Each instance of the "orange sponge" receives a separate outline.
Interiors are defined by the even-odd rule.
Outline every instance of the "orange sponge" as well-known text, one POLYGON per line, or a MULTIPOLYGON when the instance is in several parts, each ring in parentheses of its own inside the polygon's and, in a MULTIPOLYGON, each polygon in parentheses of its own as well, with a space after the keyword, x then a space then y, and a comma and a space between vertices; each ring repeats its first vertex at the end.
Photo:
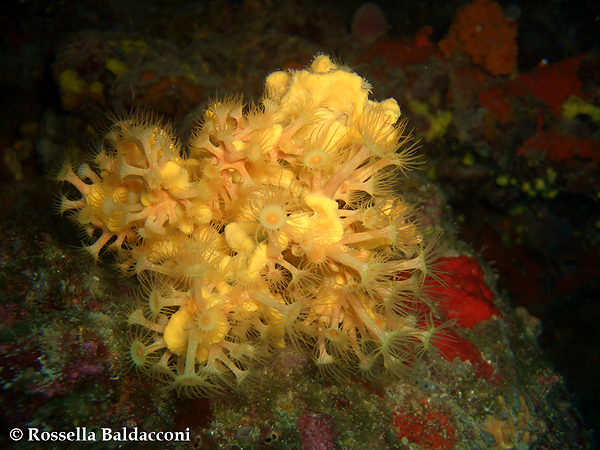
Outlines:
POLYGON ((495 76, 509 74, 515 70, 517 63, 517 53, 518 49, 516 41, 517 27, 515 22, 505 16, 500 5, 496 1, 486 0, 476 0, 458 11, 447 34, 439 43, 439 50, 448 60, 456 49, 470 56, 473 63, 479 66, 488 73, 495 76))

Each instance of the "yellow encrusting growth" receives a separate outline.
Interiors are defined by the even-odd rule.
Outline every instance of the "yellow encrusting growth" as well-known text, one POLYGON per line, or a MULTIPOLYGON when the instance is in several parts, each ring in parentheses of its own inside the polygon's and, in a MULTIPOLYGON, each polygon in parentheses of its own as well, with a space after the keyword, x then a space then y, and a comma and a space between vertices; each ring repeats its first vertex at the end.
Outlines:
POLYGON ((170 128, 150 116, 137 114, 115 121, 91 167, 84 164, 76 171, 68 164, 56 177, 80 190, 80 199, 61 198, 60 212, 69 212, 92 239, 86 250, 96 259, 104 247, 117 252, 122 272, 140 278, 139 304, 127 321, 134 331, 129 353, 134 367, 185 395, 210 395, 228 386, 241 389, 252 384, 250 374, 278 349, 290 343, 307 352, 326 375, 354 371, 369 377, 378 367, 396 377, 408 373, 411 362, 432 347, 431 327, 424 312, 423 279, 432 272, 432 243, 427 244, 420 230, 417 209, 394 194, 395 180, 420 162, 397 103, 392 98, 379 103, 369 99, 370 85, 359 76, 335 64, 328 56, 318 55, 308 70, 279 72, 269 75, 260 105, 246 109, 237 95, 213 102, 191 139, 187 158, 170 128))

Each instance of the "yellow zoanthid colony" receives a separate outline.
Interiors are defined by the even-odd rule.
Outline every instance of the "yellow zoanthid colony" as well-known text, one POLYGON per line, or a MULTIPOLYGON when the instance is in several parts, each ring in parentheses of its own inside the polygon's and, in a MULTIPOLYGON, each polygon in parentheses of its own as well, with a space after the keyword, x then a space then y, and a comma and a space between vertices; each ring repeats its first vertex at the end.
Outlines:
POLYGON ((82 194, 78 200, 63 196, 59 210, 69 213, 90 235, 89 253, 97 258, 104 246, 117 252, 122 272, 140 278, 139 299, 127 320, 132 330, 129 355, 135 368, 185 395, 209 395, 228 386, 242 389, 251 383, 253 373, 276 351, 290 343, 309 354, 316 365, 330 376, 352 371, 368 377, 380 368, 396 377, 409 372, 411 362, 431 348, 437 329, 424 307, 423 281, 431 271, 433 244, 424 242, 415 209, 395 194, 396 182, 419 161, 396 100, 369 101, 370 84, 324 55, 318 55, 308 70, 271 73, 266 80, 266 91, 259 105, 245 109, 239 97, 230 97, 211 104, 191 140, 187 157, 170 129, 147 115, 134 115, 115 122, 92 166, 84 164, 76 171, 67 164, 56 178, 70 183, 82 194))

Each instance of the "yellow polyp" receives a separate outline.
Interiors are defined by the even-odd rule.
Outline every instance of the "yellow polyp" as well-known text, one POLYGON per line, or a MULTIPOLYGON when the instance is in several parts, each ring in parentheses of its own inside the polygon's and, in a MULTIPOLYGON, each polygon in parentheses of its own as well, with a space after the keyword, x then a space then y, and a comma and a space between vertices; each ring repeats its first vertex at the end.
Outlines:
POLYGON ((85 198, 86 204, 94 208, 101 207, 102 204, 107 197, 105 189, 103 185, 94 184, 90 186, 90 190, 89 194, 85 198))
POLYGON ((172 241, 168 240, 161 240, 157 242, 153 242, 151 247, 149 251, 149 261, 155 262, 163 258, 168 255, 172 254, 174 247, 172 241))
POLYGON ((121 211, 117 211, 111 215, 107 222, 107 228, 113 233, 117 234, 127 228, 124 226, 123 219, 124 213, 121 211))
POLYGON ((227 269, 230 269, 232 277, 235 279, 236 283, 245 286, 250 286, 255 283, 255 279, 251 277, 248 273, 248 259, 244 254, 239 254, 235 256, 230 258, 230 263, 227 269))
POLYGON ((253 238, 257 227, 257 223, 253 221, 245 221, 243 222, 235 222, 228 224, 225 228, 225 238, 229 246, 232 250, 248 256, 253 252, 256 246, 256 243, 253 238))
POLYGON ((288 85, 290 78, 290 73, 288 72, 279 71, 273 73, 268 76, 265 82, 265 86, 267 91, 274 100, 280 99, 286 93, 288 85))
POLYGON ((256 141, 252 141, 247 145, 246 150, 247 156, 249 161, 254 162, 258 162, 262 156, 263 152, 260 144, 256 141))
POLYGON ((276 348, 281 349, 285 347, 286 346, 285 331, 284 327, 282 326, 276 326, 273 330, 270 341, 271 345, 276 348))
MULTIPOLYGON (((388 119, 387 123, 391 124, 395 124, 401 116, 401 112, 400 107, 395 99, 389 98, 379 103, 379 107, 382 112, 386 115, 388 119)), ((373 103, 372 101, 369 101, 369 105, 373 103)))
POLYGON ((325 150, 321 149, 315 149, 305 153, 303 159, 303 163, 308 169, 317 170, 325 169, 329 164, 331 159, 329 155, 325 150))
POLYGON ((180 175, 182 171, 181 167, 174 161, 168 161, 164 168, 160 173, 160 175, 164 180, 168 181, 173 179, 177 179, 180 175))
POLYGON ((273 125, 273 126, 261 133, 262 146, 264 150, 263 151, 267 150, 267 151, 271 149, 279 139, 283 131, 283 127, 278 124, 273 125))
POLYGON ((296 177, 295 173, 289 170, 283 169, 277 171, 273 173, 267 174, 266 177, 261 179, 262 183, 270 185, 287 189, 292 189, 293 185, 296 181, 296 177))
POLYGON ((260 308, 258 304, 254 300, 247 298, 236 298, 236 309, 240 311, 249 312, 255 312, 259 310, 260 308))
POLYGON ((268 260, 267 253, 267 244, 263 242, 256 247, 249 259, 247 270, 247 274, 252 280, 257 280, 262 270, 265 266, 268 260))
POLYGON ((165 188, 170 189, 175 189, 184 190, 188 187, 189 177, 187 171, 174 161, 168 161, 164 168, 160 173, 162 183, 165 188))
POLYGON ((219 281, 215 286, 215 291, 222 297, 224 297, 231 292, 231 286, 223 281, 219 281))
POLYGON ((206 345, 215 344, 222 340, 229 330, 229 324, 226 317, 216 312, 214 308, 210 308, 196 315, 194 323, 198 331, 200 337, 199 341, 206 345))
POLYGON ((147 207, 155 204, 161 202, 164 198, 164 192, 157 189, 152 189, 154 190, 145 191, 141 194, 140 198, 140 202, 142 205, 147 207))
POLYGON ((222 295, 217 292, 218 293, 210 293, 205 289, 203 289, 203 295, 207 300, 207 307, 212 308, 217 307, 217 309, 222 309, 225 300, 224 299, 222 295))
POLYGON ((344 147, 350 144, 349 131, 349 127, 341 124, 338 124, 335 126, 328 127, 327 135, 324 141, 330 143, 325 148, 329 150, 336 148, 344 147))
POLYGON ((312 63, 310 68, 312 72, 321 74, 325 74, 338 69, 338 66, 326 55, 318 55, 312 63))
MULTIPOLYGON (((175 214, 177 218, 176 226, 185 234, 190 234, 194 229, 194 224, 192 220, 188 217, 185 209, 182 205, 178 204, 175 207, 175 214)), ((173 225, 173 220, 172 223, 173 225)))
POLYGON ((288 138, 286 139, 280 139, 279 144, 279 150, 287 154, 297 153, 296 151, 296 147, 293 139, 288 138))
POLYGON ((213 126, 215 127, 218 125, 217 120, 216 114, 210 109, 209 109, 204 112, 204 120, 207 122, 212 122, 213 126))
POLYGON ((186 209, 186 212, 191 221, 197 224, 201 225, 208 224, 213 218, 212 209, 204 202, 195 202, 186 209))
POLYGON ((340 290, 336 288, 331 288, 322 291, 317 298, 318 299, 319 306, 312 309, 318 314, 323 314, 327 312, 330 307, 338 303, 340 299, 340 290))
POLYGON ((173 353, 177 355, 184 355, 187 349, 189 334, 189 330, 191 315, 186 309, 180 309, 171 316, 168 323, 165 328, 163 336, 168 349, 173 353))
POLYGON ((302 144, 304 148, 304 154, 312 150, 321 150, 326 152, 333 157, 337 155, 340 151, 342 149, 349 147, 352 143, 351 132, 351 128, 340 123, 341 122, 336 122, 329 126, 313 126, 305 134, 310 137, 310 144, 306 146, 306 143, 302 144))
POLYGON ((209 351, 207 347, 203 345, 198 345, 198 346, 196 350, 196 358, 199 363, 203 363, 207 361, 209 356, 209 351))
POLYGON ((112 197, 115 202, 123 204, 127 203, 128 198, 130 193, 126 187, 122 186, 116 186, 112 193, 112 197))
POLYGON ((337 213, 338 209, 338 205, 336 201, 327 197, 321 195, 307 194, 303 199, 305 205, 309 208, 313 210, 317 214, 321 214, 333 218, 333 217, 338 218, 337 213))
POLYGON ((275 204, 271 204, 273 205, 268 205, 262 208, 258 218, 262 226, 269 230, 276 230, 280 228, 285 224, 286 220, 286 212, 282 206, 275 204))
POLYGON ((180 220, 177 225, 177 228, 183 232, 185 234, 190 234, 192 233, 194 229, 194 225, 190 222, 187 220, 180 220))

